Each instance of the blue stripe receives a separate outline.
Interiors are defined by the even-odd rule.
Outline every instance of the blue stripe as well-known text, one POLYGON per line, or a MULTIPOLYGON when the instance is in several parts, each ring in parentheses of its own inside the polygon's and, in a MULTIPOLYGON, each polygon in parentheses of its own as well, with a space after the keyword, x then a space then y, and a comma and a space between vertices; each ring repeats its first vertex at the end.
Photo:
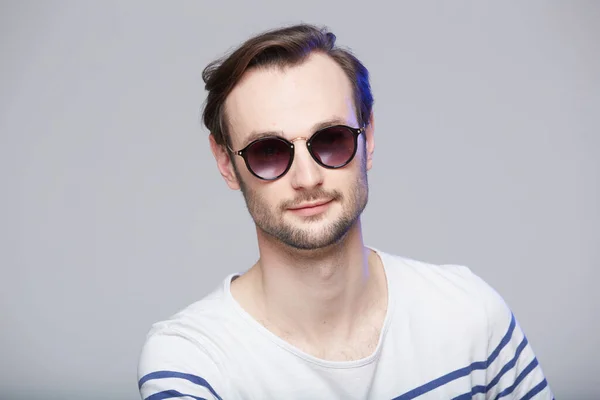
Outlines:
POLYGON ((150 380, 156 379, 177 378, 184 379, 189 381, 193 383, 204 387, 208 389, 218 400, 222 400, 222 399, 205 379, 195 375, 172 371, 158 371, 147 374, 139 380, 138 387, 139 389, 146 382, 150 380))
POLYGON ((410 400, 435 389, 457 379, 470 374, 472 371, 477 370, 486 369, 498 356, 501 351, 509 342, 516 326, 516 321, 513 313, 511 316, 511 321, 508 330, 494 351, 490 355, 486 361, 475 362, 468 366, 454 371, 410 391, 393 399, 394 400, 410 400))
POLYGON ((531 362, 519 375, 513 384, 497 395, 495 399, 496 400, 507 395, 512 393, 515 389, 525 378, 538 364, 538 361, 535 357, 531 362))
POLYGON ((195 400, 207 400, 204 398, 198 397, 188 394, 184 394, 179 392, 175 390, 169 390, 161 392, 160 392, 150 396, 143 400, 160 400, 174 398, 185 397, 189 397, 195 400))
POLYGON ((522 341, 519 345, 517 349, 514 357, 507 363, 493 380, 487 385, 486 391, 488 391, 494 386, 498 383, 502 376, 503 376, 511 369, 515 366, 520 355, 526 347, 528 342, 525 336, 522 341))
POLYGON ((459 400, 470 399, 473 395, 481 393, 487 393, 491 388, 497 384, 503 375, 515 366, 518 359, 523 350, 525 349, 528 343, 528 342, 525 336, 517 349, 515 355, 501 370, 487 385, 487 386, 480 385, 472 387, 471 391, 463 394, 452 399, 455 400, 459 400))
POLYGON ((455 400, 470 400, 472 399, 472 395, 471 392, 467 392, 462 395, 458 396, 452 399, 455 400))
POLYGON ((507 345, 511 338, 516 326, 516 321, 514 316, 511 312, 511 321, 507 332, 501 341, 492 354, 488 357, 487 364, 491 364, 498 356, 502 349, 507 345))
POLYGON ((477 394, 486 393, 487 391, 487 387, 482 385, 480 385, 472 387, 471 391, 467 392, 452 399, 453 400, 462 400, 471 399, 473 395, 477 394))
POLYGON ((543 390, 548 385, 546 379, 545 379, 537 385, 528 392, 521 400, 528 400, 543 390))
POLYGON ((472 388, 470 392, 465 393, 452 399, 453 400, 471 400, 473 395, 483 393, 485 393, 487 387, 479 385, 472 388))

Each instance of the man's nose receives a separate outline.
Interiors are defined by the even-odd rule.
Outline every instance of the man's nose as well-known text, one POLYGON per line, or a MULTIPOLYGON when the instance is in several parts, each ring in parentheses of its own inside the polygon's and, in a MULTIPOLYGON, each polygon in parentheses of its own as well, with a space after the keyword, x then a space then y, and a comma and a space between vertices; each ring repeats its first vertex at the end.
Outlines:
POLYGON ((297 138, 292 141, 294 144, 294 160, 290 170, 292 186, 296 189, 308 189, 323 184, 323 168, 317 164, 309 152, 307 147, 305 138, 297 138))

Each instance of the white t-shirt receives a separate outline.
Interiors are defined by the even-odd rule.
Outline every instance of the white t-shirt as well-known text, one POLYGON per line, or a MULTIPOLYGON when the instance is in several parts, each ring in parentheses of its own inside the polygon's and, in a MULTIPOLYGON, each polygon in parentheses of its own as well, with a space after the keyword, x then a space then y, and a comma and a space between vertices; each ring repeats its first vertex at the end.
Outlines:
POLYGON ((242 309, 231 295, 230 284, 234 274, 226 278, 223 285, 205 298, 189 306, 168 320, 154 324, 148 335, 140 357, 138 375, 140 392, 143 399, 154 400, 175 398, 196 399, 419 399, 553 399, 553 395, 534 354, 515 318, 500 296, 489 286, 465 267, 452 265, 433 265, 376 251, 382 260, 388 284, 388 309, 377 348, 371 356, 355 361, 328 361, 311 356, 288 343, 268 330, 242 309))

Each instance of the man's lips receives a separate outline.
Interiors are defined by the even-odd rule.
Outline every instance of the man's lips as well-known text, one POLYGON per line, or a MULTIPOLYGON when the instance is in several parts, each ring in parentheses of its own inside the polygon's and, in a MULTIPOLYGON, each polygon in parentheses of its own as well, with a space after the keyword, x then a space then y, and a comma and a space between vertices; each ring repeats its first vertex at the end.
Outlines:
POLYGON ((330 203, 333 200, 329 199, 331 200, 324 200, 308 203, 304 203, 298 206, 287 208, 290 210, 298 210, 314 208, 330 203))

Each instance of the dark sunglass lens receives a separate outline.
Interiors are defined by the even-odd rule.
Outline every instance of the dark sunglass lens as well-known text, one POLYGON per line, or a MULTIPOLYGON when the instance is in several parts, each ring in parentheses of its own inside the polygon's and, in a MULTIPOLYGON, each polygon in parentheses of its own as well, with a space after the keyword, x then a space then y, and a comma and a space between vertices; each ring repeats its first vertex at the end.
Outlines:
POLYGON ((354 154, 355 148, 354 134, 350 129, 343 127, 331 127, 323 130, 315 134, 311 141, 311 150, 314 156, 318 158, 322 164, 331 167, 337 167, 346 164, 354 154))
POLYGON ((280 139, 272 138, 259 140, 247 149, 247 160, 249 168, 257 175, 264 179, 273 179, 281 175, 287 168, 290 161, 291 151, 289 144, 280 139))

